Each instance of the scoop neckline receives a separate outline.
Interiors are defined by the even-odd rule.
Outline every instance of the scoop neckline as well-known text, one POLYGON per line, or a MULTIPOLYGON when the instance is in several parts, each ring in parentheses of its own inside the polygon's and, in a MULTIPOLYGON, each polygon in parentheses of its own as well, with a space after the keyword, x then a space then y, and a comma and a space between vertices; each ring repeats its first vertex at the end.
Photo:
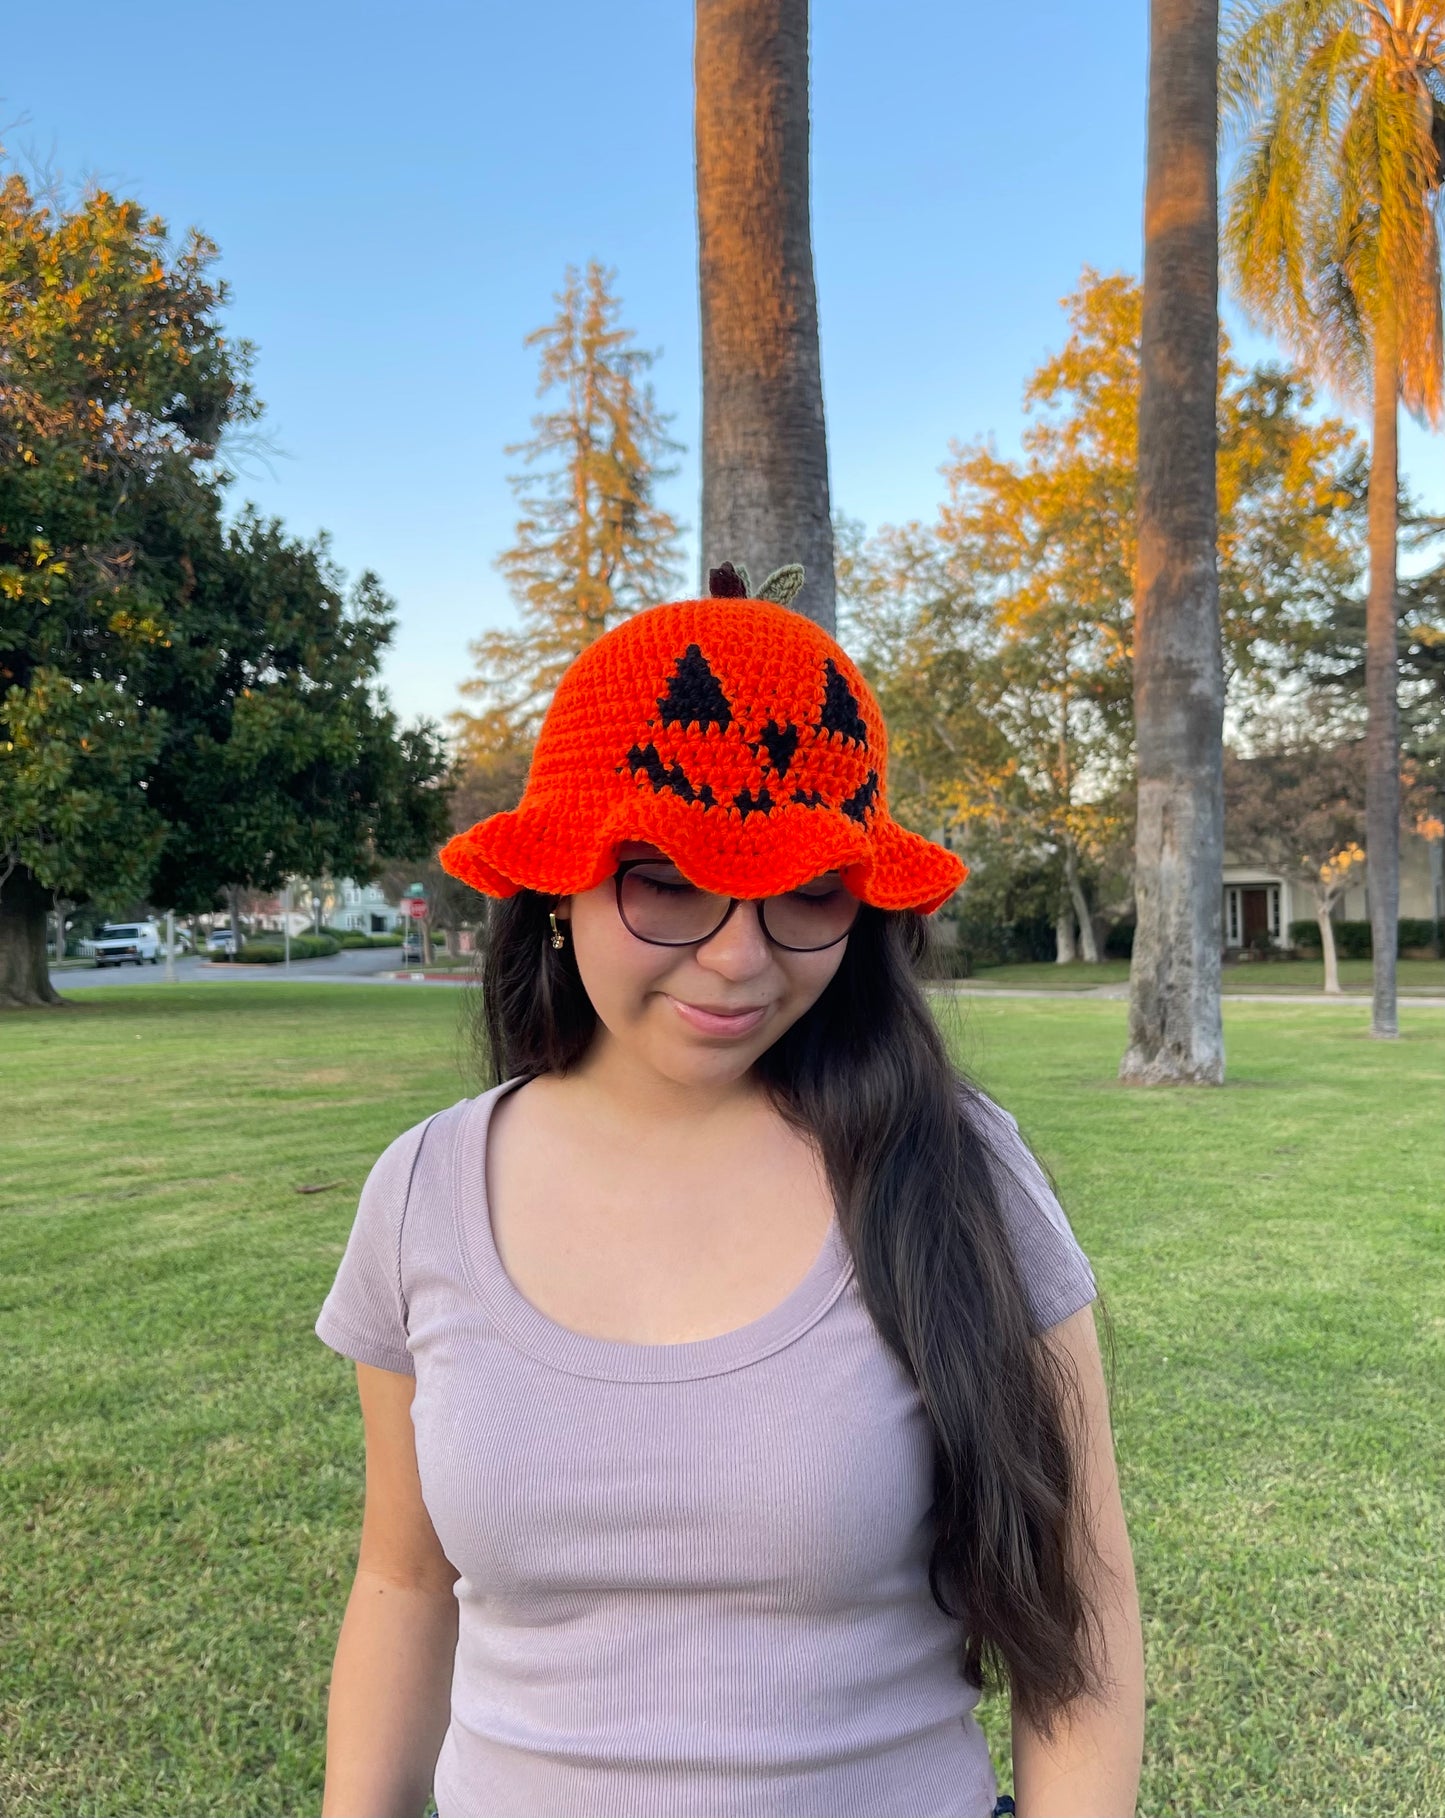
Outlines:
POLYGON ((808 1272, 784 1299, 757 1319, 727 1332, 698 1340, 660 1344, 606 1339, 572 1330, 543 1313, 520 1292, 507 1273, 496 1244, 486 1186, 487 1141, 493 1107, 503 1094, 525 1083, 528 1076, 518 1076, 470 1100, 454 1154, 454 1204, 458 1247, 467 1283, 515 1345, 560 1370, 573 1375, 618 1382, 674 1382, 716 1376, 751 1365, 796 1341, 827 1312, 852 1275, 852 1262, 835 1208, 825 1238, 808 1272))

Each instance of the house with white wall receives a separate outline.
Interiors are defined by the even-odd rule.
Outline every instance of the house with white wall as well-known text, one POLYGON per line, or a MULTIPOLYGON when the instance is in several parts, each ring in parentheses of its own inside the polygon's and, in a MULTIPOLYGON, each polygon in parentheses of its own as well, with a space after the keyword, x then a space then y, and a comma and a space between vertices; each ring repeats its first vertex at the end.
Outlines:
POLYGON ((342 879, 334 886, 335 900, 328 919, 332 927, 371 934, 391 933, 400 930, 405 923, 400 909, 388 902, 377 882, 358 883, 350 879, 342 879))
MULTIPOLYGON (((1247 855, 1231 851, 1226 840, 1223 880, 1223 926, 1226 951, 1248 947, 1257 932, 1267 931, 1275 946, 1286 945, 1290 922, 1315 919, 1315 901, 1307 885, 1266 867, 1249 864, 1247 855)), ((1399 919, 1445 918, 1445 842, 1406 832, 1401 838, 1399 919)), ((1334 921, 1366 921, 1369 916, 1367 887, 1362 869, 1358 881, 1345 890, 1335 907, 1334 921)))
MULTIPOLYGON (((339 930, 371 934, 394 933, 405 925, 401 910, 388 902, 379 884, 343 878, 314 884, 308 880, 292 880, 289 917, 292 934, 305 933, 314 926, 313 889, 320 898, 320 919, 322 924, 339 930)), ((283 900, 281 894, 254 897, 251 913, 257 926, 279 932, 283 926, 283 900)))

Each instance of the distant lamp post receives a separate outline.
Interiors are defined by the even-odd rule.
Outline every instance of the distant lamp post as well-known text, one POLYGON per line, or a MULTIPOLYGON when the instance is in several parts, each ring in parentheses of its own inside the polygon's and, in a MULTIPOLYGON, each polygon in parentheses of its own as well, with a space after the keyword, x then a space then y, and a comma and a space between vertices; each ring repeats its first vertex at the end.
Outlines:
POLYGON ((320 920, 322 907, 322 898, 319 892, 313 890, 311 899, 312 907, 314 933, 319 936, 321 924, 320 920))
POLYGON ((166 915, 166 948, 165 977, 167 982, 176 982, 175 960, 175 941, 174 910, 168 909, 166 915))

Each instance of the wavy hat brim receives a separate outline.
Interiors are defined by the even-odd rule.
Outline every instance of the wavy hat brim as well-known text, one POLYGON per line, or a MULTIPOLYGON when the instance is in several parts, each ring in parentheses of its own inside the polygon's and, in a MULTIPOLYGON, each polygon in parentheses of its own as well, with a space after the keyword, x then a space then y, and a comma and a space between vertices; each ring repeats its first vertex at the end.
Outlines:
POLYGON ((867 831, 836 809, 791 805, 734 821, 731 850, 720 849, 714 832, 694 805, 663 796, 620 805, 601 828, 583 829, 555 806, 525 806, 493 815, 449 840, 437 856, 445 871, 485 894, 506 898, 525 888, 556 897, 589 890, 614 873, 618 846, 629 840, 653 842, 697 887, 728 896, 763 897, 781 893, 834 868, 842 872, 848 889, 878 908, 930 913, 945 903, 969 873, 959 856, 886 818, 867 831))

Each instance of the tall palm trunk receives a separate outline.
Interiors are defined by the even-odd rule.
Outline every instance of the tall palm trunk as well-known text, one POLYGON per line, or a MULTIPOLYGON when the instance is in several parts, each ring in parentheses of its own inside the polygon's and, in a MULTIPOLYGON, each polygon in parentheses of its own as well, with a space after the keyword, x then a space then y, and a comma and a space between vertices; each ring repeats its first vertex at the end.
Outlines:
POLYGON ((1372 1036, 1397 1038, 1396 959, 1398 938, 1400 798, 1396 628, 1399 356, 1397 326, 1389 309, 1382 309, 1375 327, 1372 436, 1369 490, 1369 587, 1366 617, 1366 827, 1367 883, 1373 952, 1372 1036))
POLYGON ((1216 403, 1218 357, 1217 108, 1217 0, 1152 0, 1151 11, 1139 437, 1139 547, 1134 656, 1138 783, 1135 891, 1139 910, 1131 966, 1129 1045, 1119 1072, 1126 1083, 1223 1083, 1224 1061, 1220 999, 1223 839, 1222 738, 1223 682, 1217 580, 1216 403))
POLYGON ((797 607, 832 633, 836 621, 834 561, 809 199, 808 0, 697 0, 695 49, 697 190, 702 344, 702 568, 741 560, 755 579, 786 561, 802 562, 807 579, 797 607))

